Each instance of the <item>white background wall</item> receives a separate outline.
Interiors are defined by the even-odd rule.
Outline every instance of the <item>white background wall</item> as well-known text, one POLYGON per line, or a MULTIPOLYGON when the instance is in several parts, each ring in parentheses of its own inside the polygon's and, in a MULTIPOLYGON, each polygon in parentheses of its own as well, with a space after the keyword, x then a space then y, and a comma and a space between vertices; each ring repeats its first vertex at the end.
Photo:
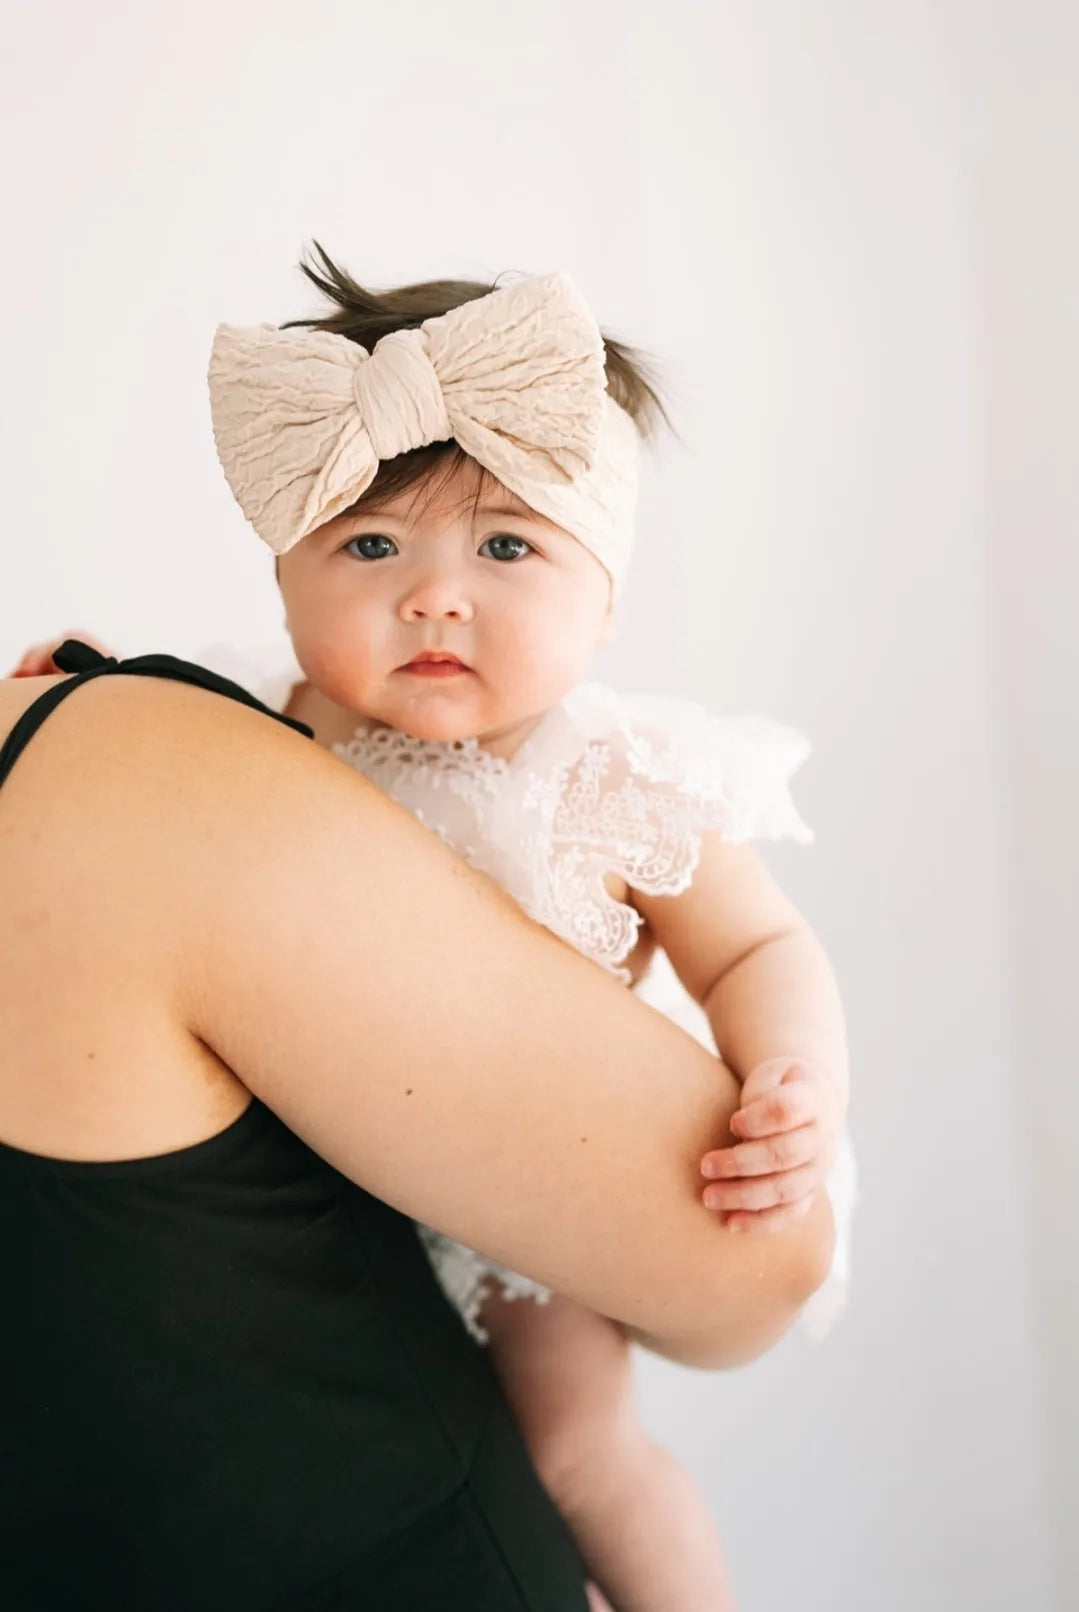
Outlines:
POLYGON ((992 89, 991 136, 975 178, 973 213, 981 315, 990 361, 982 396, 987 464, 989 554, 1001 757, 1011 808, 1009 830, 1010 959, 1017 1010, 1015 1077, 1029 1110, 1032 1175, 1037 1196, 1039 1317, 1053 1525, 1058 1548, 1060 1606, 1079 1606, 1079 1212, 1075 1197, 1079 1102, 1075 1047, 1079 1038, 1079 855, 1074 844, 1079 817, 1079 485, 1076 442, 1079 406, 1079 7, 1060 5, 1010 17, 992 89))
POLYGON ((268 561, 232 506, 212 452, 202 378, 213 324, 289 318, 315 306, 293 264, 312 235, 374 285, 438 274, 569 268, 609 327, 664 356, 683 443, 667 445, 646 483, 639 559, 620 638, 599 670, 622 686, 685 692, 723 709, 758 708, 807 728, 818 748, 798 793, 819 844, 774 861, 830 946, 848 996, 855 1064, 854 1127, 864 1178, 853 1313, 823 1350, 793 1338, 748 1372, 712 1378, 644 1360, 640 1381, 647 1421, 696 1471, 719 1516, 747 1612, 1065 1608, 1079 1604, 1079 1557, 1067 1558, 1064 1523, 1079 1498, 1075 1295, 1059 1272, 1079 1265, 1073 1192, 1075 908, 1077 773, 1074 721, 1076 318, 1076 29, 1064 0, 814 0, 765 3, 614 0, 416 0, 377 10, 337 0, 190 0, 182 10, 103 0, 93 7, 5 2, 0 104, 8 242, 1 266, 4 403, 0 665, 37 636, 82 623, 132 652, 272 634, 280 622, 268 561))

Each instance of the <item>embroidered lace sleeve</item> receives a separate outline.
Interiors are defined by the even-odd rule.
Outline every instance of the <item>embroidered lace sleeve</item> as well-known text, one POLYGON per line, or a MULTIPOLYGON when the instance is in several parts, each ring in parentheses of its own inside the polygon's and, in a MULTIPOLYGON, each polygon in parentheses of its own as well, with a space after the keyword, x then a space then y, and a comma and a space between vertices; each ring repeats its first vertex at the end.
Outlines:
POLYGON ((655 696, 618 696, 586 684, 581 696, 605 703, 609 712, 611 760, 605 804, 607 811, 615 804, 625 830, 639 817, 651 825, 658 847, 667 847, 667 856, 646 857, 640 871, 648 886, 633 881, 634 887, 667 894, 684 887, 696 866, 701 830, 717 829, 730 841, 788 837, 807 844, 813 837, 794 806, 788 781, 810 752, 809 743, 798 731, 758 716, 720 717, 689 701, 655 696))
POLYGON ((565 936, 617 974, 635 940, 640 921, 629 905, 610 896, 608 874, 647 895, 676 895, 688 887, 699 863, 703 833, 714 829, 731 841, 787 837, 807 844, 813 837, 792 802, 788 780, 810 751, 806 740, 797 731, 759 717, 722 719, 687 701, 648 696, 626 697, 595 683, 576 689, 564 709, 586 739, 574 763, 564 768, 550 825, 550 869, 547 887, 552 906, 543 919, 566 934, 554 917, 575 914, 574 932, 565 936))

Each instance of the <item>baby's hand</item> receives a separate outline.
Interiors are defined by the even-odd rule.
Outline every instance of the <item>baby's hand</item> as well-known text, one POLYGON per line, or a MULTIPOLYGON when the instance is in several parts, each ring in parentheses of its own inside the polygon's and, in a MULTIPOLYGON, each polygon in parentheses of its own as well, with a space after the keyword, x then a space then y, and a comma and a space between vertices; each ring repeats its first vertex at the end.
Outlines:
POLYGON ((823 1072, 806 1063, 788 1058, 774 1058, 755 1066, 742 1087, 742 1105, 730 1120, 730 1130, 739 1141, 734 1145, 705 1154, 700 1172, 713 1183, 703 1190, 705 1207, 721 1211, 726 1225, 733 1231, 779 1231, 808 1213, 813 1196, 828 1174, 836 1153, 841 1118, 835 1088, 823 1072))
POLYGON ((60 671, 53 659, 54 652, 69 638, 77 639, 107 656, 113 653, 91 634, 74 629, 64 635, 30 647, 25 651, 16 667, 8 676, 15 678, 37 677, 55 675, 60 671))

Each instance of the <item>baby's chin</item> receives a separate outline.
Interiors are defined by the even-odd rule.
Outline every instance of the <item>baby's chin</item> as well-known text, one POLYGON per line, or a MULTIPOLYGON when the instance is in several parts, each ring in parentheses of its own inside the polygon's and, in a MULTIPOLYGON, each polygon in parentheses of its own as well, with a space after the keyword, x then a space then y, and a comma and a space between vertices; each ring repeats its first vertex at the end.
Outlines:
POLYGON ((431 689, 412 699, 388 702, 375 713, 375 720, 421 741, 436 743, 452 743, 475 738, 482 740, 486 734, 498 733, 520 721, 522 717, 514 713, 493 708, 488 701, 461 700, 460 695, 431 689))

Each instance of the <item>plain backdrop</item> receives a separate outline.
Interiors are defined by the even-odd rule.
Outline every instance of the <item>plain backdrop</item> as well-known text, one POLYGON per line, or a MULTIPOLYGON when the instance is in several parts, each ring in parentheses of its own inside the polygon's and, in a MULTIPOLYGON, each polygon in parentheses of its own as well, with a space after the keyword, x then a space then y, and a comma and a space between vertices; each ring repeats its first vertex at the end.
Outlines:
POLYGON ((233 505, 213 454, 203 376, 214 324, 293 318, 318 306, 294 265, 312 237, 375 286, 429 276, 569 269, 608 328, 659 355, 679 428, 646 469, 636 567, 618 638, 597 669, 618 687, 688 694, 720 710, 760 710, 806 729, 817 747, 796 791, 818 843, 771 859, 831 949, 849 1004, 862 1191, 850 1316, 824 1347, 793 1336, 762 1362, 731 1376, 695 1374, 644 1358, 639 1377, 646 1421, 698 1475, 719 1519, 746 1612, 1059 1611, 1079 1605, 1079 1447, 1076 997, 1079 782, 1075 440, 1079 354, 1077 191, 1079 12, 1066 0, 710 0, 406 0, 387 8, 334 0, 187 0, 185 6, 4 0, 0 76, 3 166, 3 512, 0 663, 38 637, 81 624, 132 653, 274 636, 281 627, 269 560, 233 505))

